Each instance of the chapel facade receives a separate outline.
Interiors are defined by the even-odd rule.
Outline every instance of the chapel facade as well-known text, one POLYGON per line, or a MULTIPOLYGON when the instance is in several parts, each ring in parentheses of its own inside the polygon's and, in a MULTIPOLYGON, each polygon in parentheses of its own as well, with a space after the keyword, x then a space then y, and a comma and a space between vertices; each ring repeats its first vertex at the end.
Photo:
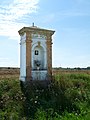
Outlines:
POLYGON ((38 27, 33 25, 34 26, 28 27, 24 27, 18 31, 20 36, 20 79, 21 81, 36 80, 50 80, 52 76, 52 35, 53 35, 55 31, 51 30, 43 29, 38 27))

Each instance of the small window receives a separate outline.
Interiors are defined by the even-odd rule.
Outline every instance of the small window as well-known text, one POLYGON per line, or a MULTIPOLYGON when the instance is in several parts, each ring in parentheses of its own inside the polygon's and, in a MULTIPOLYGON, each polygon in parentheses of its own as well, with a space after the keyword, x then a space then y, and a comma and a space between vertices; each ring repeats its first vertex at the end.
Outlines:
POLYGON ((35 50, 35 55, 38 55, 39 53, 39 51, 37 50, 35 50))

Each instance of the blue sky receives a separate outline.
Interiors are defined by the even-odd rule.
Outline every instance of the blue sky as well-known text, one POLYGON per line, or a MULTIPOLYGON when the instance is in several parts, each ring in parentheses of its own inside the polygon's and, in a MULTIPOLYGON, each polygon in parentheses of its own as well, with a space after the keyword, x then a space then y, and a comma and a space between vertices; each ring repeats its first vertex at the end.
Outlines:
POLYGON ((36 26, 43 28, 54 30, 56 31, 54 35, 53 36, 53 67, 72 67, 70 68, 77 67, 86 67, 90 66, 90 0, 54 0, 56 1, 48 0, 3 0, 5 1, 0 0, 0 67, 19 67, 20 65, 20 47, 19 42, 20 44, 20 38, 18 32, 18 30, 25 26, 31 26, 33 22, 34 22, 36 26))

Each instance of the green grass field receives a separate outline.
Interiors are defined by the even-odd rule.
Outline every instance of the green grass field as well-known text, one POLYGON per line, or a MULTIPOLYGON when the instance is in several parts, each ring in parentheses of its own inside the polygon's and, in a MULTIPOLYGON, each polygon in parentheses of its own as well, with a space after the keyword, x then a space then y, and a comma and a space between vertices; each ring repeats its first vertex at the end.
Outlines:
POLYGON ((20 82, 18 78, 4 78, 4 77, 0 79, 0 120, 90 120, 90 74, 75 73, 63 74, 65 73, 62 74, 58 73, 60 74, 55 74, 52 81, 46 88, 39 85, 40 86, 35 86, 35 85, 31 87, 28 85, 24 87, 22 87, 22 92, 21 89, 20 82))

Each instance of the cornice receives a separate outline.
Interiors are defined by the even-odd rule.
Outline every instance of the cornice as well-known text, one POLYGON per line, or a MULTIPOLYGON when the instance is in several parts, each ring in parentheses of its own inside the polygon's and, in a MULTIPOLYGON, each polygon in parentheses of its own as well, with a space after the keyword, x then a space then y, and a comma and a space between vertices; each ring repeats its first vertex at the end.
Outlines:
POLYGON ((53 30, 49 30, 36 27, 24 27, 17 32, 21 35, 22 35, 22 34, 27 32, 27 31, 31 33, 38 33, 46 35, 49 34, 49 35, 53 35, 55 31, 53 30))

